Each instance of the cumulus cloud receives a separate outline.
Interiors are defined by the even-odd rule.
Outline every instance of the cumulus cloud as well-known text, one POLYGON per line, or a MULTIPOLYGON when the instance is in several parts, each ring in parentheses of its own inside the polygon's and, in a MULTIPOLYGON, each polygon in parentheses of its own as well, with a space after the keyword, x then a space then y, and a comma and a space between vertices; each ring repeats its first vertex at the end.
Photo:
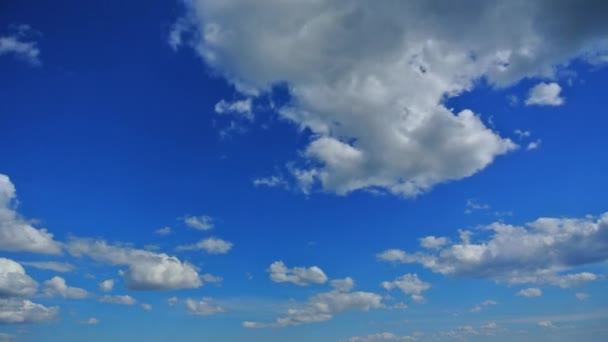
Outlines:
POLYGON ((538 297, 542 296, 542 291, 538 288, 525 288, 527 289, 523 289, 517 292, 517 296, 520 296, 529 298, 534 297, 538 297))
POLYGON ((191 43, 207 64, 233 84, 245 96, 265 95, 277 84, 286 84, 291 100, 276 108, 280 116, 313 133, 310 143, 304 150, 302 166, 294 168, 294 178, 308 182, 302 185, 303 191, 310 190, 311 184, 320 184, 322 190, 342 194, 360 189, 373 188, 404 196, 412 196, 428 190, 437 184, 470 176, 487 167, 496 157, 515 149, 515 144, 484 125, 478 116, 469 109, 454 113, 445 106, 445 100, 472 89, 483 79, 493 86, 507 86, 529 77, 555 77, 557 67, 606 45, 605 38, 608 28, 601 13, 606 13, 606 5, 599 1, 592 6, 581 6, 574 2, 532 1, 476 1, 465 9, 455 4, 424 1, 340 1, 282 2, 264 0, 246 4, 236 0, 196 0, 186 2, 188 19, 196 33, 191 43))
POLYGON ((328 279, 323 270, 316 266, 308 267, 297 267, 289 268, 281 261, 275 261, 270 266, 268 270, 271 280, 278 283, 287 282, 302 286, 306 286, 310 284, 324 284, 328 279))
POLYGON ((44 292, 46 296, 53 297, 60 297, 72 299, 82 299, 88 297, 88 294, 86 290, 80 288, 67 286, 66 281, 60 277, 56 276, 44 282, 44 292))
POLYGON ((559 106, 564 103, 564 99, 560 97, 561 87, 556 83, 549 83, 541 82, 532 88, 529 93, 528 97, 526 101, 526 105, 554 106, 559 106))
POLYGON ((393 333, 385 332, 380 333, 372 334, 364 336, 355 336, 343 341, 348 342, 363 342, 384 341, 416 341, 416 338, 412 336, 400 336, 393 333))
POLYGON ((67 245, 68 252, 77 257, 86 256, 100 262, 112 265, 125 265, 129 267, 122 275, 128 288, 134 290, 166 290, 186 288, 196 288, 202 285, 198 272, 193 265, 181 261, 176 257, 121 245, 110 245, 102 240, 98 240, 74 238, 67 245))
POLYGON ((482 278, 490 279, 510 284, 541 284, 558 286, 564 288, 577 287, 598 279, 598 275, 588 272, 571 272, 583 266, 608 261, 608 212, 598 217, 586 217, 582 219, 570 218, 540 218, 523 226, 516 226, 498 222, 478 228, 486 237, 476 242, 472 241, 472 231, 461 231, 461 241, 447 245, 433 253, 419 252, 411 254, 397 249, 387 250, 377 255, 380 260, 401 263, 418 263, 437 273, 455 277, 482 278))
POLYGON ((539 148, 541 144, 542 140, 538 139, 536 140, 528 143, 526 150, 535 150, 539 148))
POLYGON ((134 298, 128 295, 105 295, 101 297, 100 297, 99 301, 103 303, 117 304, 122 305, 128 305, 130 306, 136 304, 137 302, 134 298))
POLYGON ((12 32, 5 35, 0 35, 0 56, 7 55, 12 55, 16 58, 30 64, 30 65, 37 66, 41 64, 40 57, 39 59, 40 51, 37 42, 30 39, 35 35, 35 31, 28 25, 19 25, 12 27, 12 32))
POLYGON ((115 284, 113 279, 108 279, 99 283, 99 289, 105 292, 111 292, 115 284))
POLYGON ((43 305, 28 300, 11 298, 6 299, 0 298, 0 323, 33 323, 51 320, 57 316, 59 312, 59 307, 46 307, 43 305))
POLYGON ((95 325, 99 324, 99 320, 96 318, 93 317, 80 321, 80 324, 87 325, 95 325))
POLYGON ((430 249, 438 249, 449 243, 450 241, 448 238, 444 237, 426 236, 428 237, 421 238, 420 241, 420 245, 425 248, 430 249))
POLYGON ((391 290, 396 288, 401 290, 405 295, 410 295, 413 301, 418 302, 423 302, 424 300, 422 294, 431 287, 431 284, 420 280, 417 274, 406 274, 399 277, 392 281, 386 281, 382 282, 381 286, 387 290, 391 290))
POLYGON ((0 173, 0 250, 19 252, 27 252, 49 254, 61 254, 61 247, 59 243, 53 240, 53 234, 42 228, 35 228, 31 222, 21 217, 14 209, 14 202, 16 198, 16 191, 15 187, 8 176, 0 173))
POLYGON ((0 258, 0 297, 28 296, 34 294, 37 289, 37 282, 27 275, 23 267, 18 263, 12 260, 5 258, 0 258))
POLYGON ((216 304, 212 298, 205 297, 198 301, 189 298, 184 301, 186 307, 189 314, 194 315, 201 315, 206 316, 221 313, 226 311, 224 308, 216 304))
POLYGON ((331 286, 337 291, 346 292, 350 291, 354 288, 355 284, 354 280, 349 277, 345 277, 347 278, 339 279, 335 279, 330 282, 331 286))
POLYGON ((205 215, 201 215, 203 216, 187 216, 183 219, 185 224, 189 227, 199 230, 206 231, 212 229, 214 226, 214 221, 212 217, 205 215))
POLYGON ((21 262, 22 265, 28 266, 41 269, 64 273, 70 272, 74 270, 74 266, 72 264, 63 262, 43 261, 38 261, 34 262, 21 262))
POLYGON ((245 321, 242 325, 247 328, 264 328, 292 326, 330 320, 336 315, 341 313, 355 311, 366 311, 383 307, 382 297, 376 293, 357 291, 354 292, 348 291, 334 290, 316 294, 308 298, 307 302, 288 309, 285 315, 277 318, 274 322, 263 322, 245 321))
POLYGON ((217 238, 211 237, 206 239, 202 240, 195 244, 191 245, 178 246, 176 250, 202 250, 210 254, 225 254, 229 252, 233 247, 233 243, 217 238))

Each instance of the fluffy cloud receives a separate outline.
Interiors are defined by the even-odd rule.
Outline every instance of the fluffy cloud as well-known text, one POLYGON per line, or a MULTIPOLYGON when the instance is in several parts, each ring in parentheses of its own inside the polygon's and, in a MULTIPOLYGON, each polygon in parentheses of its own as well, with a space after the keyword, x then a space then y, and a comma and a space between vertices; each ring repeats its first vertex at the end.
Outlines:
POLYGON ((146 303, 142 303, 141 306, 144 310, 149 311, 151 311, 153 308, 151 304, 146 303))
POLYGON ((105 295, 101 297, 100 297, 99 301, 103 303, 117 304, 122 305, 128 305, 130 306, 136 304, 137 301, 132 297, 128 295, 105 295))
POLYGON ((129 269, 122 274, 128 288, 134 290, 165 290, 185 288, 196 288, 202 285, 198 272, 192 264, 181 262, 178 258, 161 253, 157 253, 125 246, 115 245, 108 245, 105 241, 86 239, 72 239, 67 246, 69 253, 77 257, 87 256, 97 261, 113 265, 127 265, 129 269))
POLYGON ((271 264, 268 270, 270 274, 270 278, 272 281, 280 283, 285 282, 289 282, 297 285, 304 286, 311 284, 320 284, 325 283, 328 279, 324 272, 318 266, 307 267, 297 267, 289 268, 281 261, 276 261, 271 264))
POLYGON ((442 247, 450 242, 448 238, 444 237, 426 236, 428 237, 421 238, 420 241, 420 245, 425 248, 430 249, 438 249, 442 247))
POLYGON ((495 86, 507 86, 527 77, 555 77, 557 67, 606 45, 605 38, 608 27, 599 13, 606 13, 605 4, 597 1, 594 6, 579 6, 575 2, 531 1, 476 1, 465 9, 456 4, 424 1, 317 1, 307 2, 264 0, 244 4, 237 0, 195 0, 186 2, 188 24, 196 31, 190 43, 206 63, 231 82, 246 96, 264 95, 278 83, 287 84, 291 100, 275 108, 281 117, 313 132, 311 143, 303 150, 304 166, 292 168, 304 191, 310 190, 311 184, 319 183, 324 190, 340 194, 367 188, 381 189, 398 195, 413 196, 443 182, 468 177, 485 168, 498 156, 514 149, 516 144, 489 129, 470 109, 455 113, 445 106, 445 100, 472 89, 480 78, 495 86))
POLYGON ((383 307, 381 296, 374 293, 358 291, 354 292, 335 290, 331 291, 316 294, 308 298, 307 302, 301 305, 288 309, 286 314, 269 323, 248 321, 243 322, 243 326, 247 328, 255 328, 284 327, 331 320, 336 314, 353 311, 366 311, 383 307))
POLYGON ((46 307, 40 304, 25 300, 10 298, 12 299, 4 299, 0 298, 0 323, 30 323, 46 321, 53 319, 59 314, 59 307, 46 307))
POLYGON ((178 246, 176 250, 202 250, 210 254, 225 254, 229 252, 233 246, 231 242, 223 240, 218 238, 210 237, 211 238, 204 239, 193 245, 178 246))
POLYGON ((44 261, 38 261, 36 262, 21 262, 22 265, 29 266, 36 268, 55 271, 56 272, 66 273, 74 270, 74 266, 69 263, 60 262, 44 261))
POLYGON ((382 282, 381 286, 385 289, 390 290, 397 288, 401 290, 404 294, 411 295, 412 300, 416 302, 420 302, 425 301, 421 294, 430 288, 431 284, 425 282, 419 279, 418 274, 406 274, 399 277, 393 281, 386 281, 382 282))
POLYGON ((560 106, 564 103, 564 99, 560 97, 561 87, 556 83, 547 83, 541 82, 532 88, 529 93, 528 97, 526 101, 526 105, 556 106, 560 106))
POLYGON ((16 251, 49 254, 57 254, 61 253, 61 248, 60 244, 53 240, 53 234, 49 233, 46 229, 38 229, 33 226, 31 222, 20 217, 17 212, 13 209, 13 203, 16 198, 16 189, 8 176, 0 174, 0 250, 11 251, 16 251))
POLYGON ((596 218, 588 217, 583 219, 565 218, 540 218, 523 226, 515 226, 502 223, 495 223, 478 228, 487 237, 475 243, 471 241, 473 232, 461 231, 461 241, 447 245, 434 253, 420 252, 411 254, 393 248, 377 255, 380 260, 404 263, 418 263, 435 272, 454 277, 487 278, 511 284, 542 284, 558 286, 564 288, 580 286, 598 279, 597 275, 589 272, 569 273, 567 272, 585 265, 608 261, 608 212, 596 218))
POLYGON ((0 258, 0 298, 4 297, 23 296, 29 296, 36 292, 37 288, 37 283, 30 277, 26 273, 23 267, 18 263, 12 260, 4 258, 0 258))
POLYGON ((221 313, 226 311, 224 308, 215 304, 213 298, 202 298, 199 302, 192 299, 188 298, 184 302, 186 306, 188 313, 194 315, 205 315, 203 316, 218 314, 216 313, 221 313))
POLYGON ((199 230, 206 231, 212 229, 214 226, 214 220, 209 216, 203 215, 201 216, 187 216, 183 219, 185 224, 189 227, 199 230))
POLYGON ((111 292, 115 284, 113 279, 108 279, 103 281, 99 284, 100 291, 101 290, 105 292, 111 292))
POLYGON ((525 288, 527 289, 523 289, 517 292, 517 296, 520 296, 529 298, 534 297, 538 297, 542 296, 542 291, 538 288, 525 288))
POLYGON ((363 342, 384 341, 416 341, 416 338, 412 336, 401 336, 391 333, 387 332, 378 333, 364 336, 354 336, 344 341, 347 342, 363 342))
POLYGON ((46 296, 52 297, 59 296, 64 298, 75 299, 82 299, 87 297, 88 295, 87 291, 83 289, 74 287, 69 287, 63 278, 56 276, 44 282, 44 292, 46 296))
POLYGON ((28 39, 28 37, 34 35, 34 31, 27 25, 12 26, 12 32, 7 35, 0 36, 0 56, 7 55, 11 55, 32 65, 36 66, 41 64, 39 57, 40 51, 35 41, 28 39))
POLYGON ((335 279, 330 282, 332 287, 337 291, 346 292, 350 291, 354 288, 355 284, 354 280, 352 278, 348 277, 347 278, 339 279, 335 279))

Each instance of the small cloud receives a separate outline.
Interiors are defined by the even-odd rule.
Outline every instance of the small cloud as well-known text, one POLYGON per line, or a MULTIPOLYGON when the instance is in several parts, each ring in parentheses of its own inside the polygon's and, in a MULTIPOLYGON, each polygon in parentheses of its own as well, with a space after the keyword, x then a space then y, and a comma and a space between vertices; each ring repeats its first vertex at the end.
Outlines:
POLYGON ((190 250, 202 250, 210 254, 225 254, 229 252, 233 247, 233 243, 217 238, 212 237, 202 240, 195 244, 179 246, 175 249, 179 251, 190 250))
POLYGON ((480 211, 489 210, 491 207, 487 204, 482 203, 478 202, 474 199, 468 199, 466 203, 465 215, 466 214, 470 214, 476 211, 480 211))
POLYGON ((514 133, 520 140, 524 138, 527 138, 531 136, 531 132, 526 130, 515 129, 514 133))
POLYGON ((99 300, 100 302, 105 303, 124 305, 132 305, 136 304, 137 301, 132 297, 128 295, 103 295, 99 300))
POLYGON ((264 186, 267 187, 286 187, 287 185, 286 181, 281 177, 277 176, 272 176, 268 177, 258 178, 253 181, 253 185, 256 187, 264 186))
POLYGON ((105 292, 111 292, 115 284, 113 279, 108 279, 103 281, 99 284, 100 291, 101 290, 105 292))
POLYGON ((99 324, 100 321, 96 318, 95 318, 92 317, 85 320, 80 321, 80 324, 87 325, 95 325, 99 324))
POLYGON ((538 288, 525 288, 527 289, 523 289, 518 292, 517 291, 517 296, 525 297, 527 298, 538 297, 542 296, 542 291, 538 288))
POLYGON ((212 229, 214 226, 214 221, 210 216, 204 215, 200 215, 202 216, 187 216, 183 218, 184 223, 189 227, 192 228, 199 230, 206 231, 212 229))
POLYGON ((152 305, 151 305, 147 303, 142 303, 141 306, 144 310, 149 311, 153 310, 152 309, 152 305))
POLYGON ((166 301, 169 306, 173 306, 178 303, 178 298, 176 297, 171 297, 166 300, 166 301))
POLYGON ((35 35, 36 31, 32 30, 29 25, 14 25, 10 27, 12 32, 6 35, 0 37, 0 56, 7 55, 13 55, 16 59, 24 61, 33 66, 38 66, 42 64, 39 58, 40 52, 37 42, 31 40, 27 40, 27 37, 35 35))
POLYGON ((526 150, 534 150, 539 148, 541 144, 542 141, 539 138, 538 140, 531 142, 527 145, 526 150))
POLYGON ((575 294, 576 299, 577 299, 582 301, 587 299, 591 296, 589 294, 580 292, 575 294))
POLYGON ((547 83, 541 82, 532 88, 529 92, 528 98, 525 103, 526 105, 553 106, 559 106, 564 104, 564 98, 560 97, 560 93, 562 89, 557 83, 547 83))
POLYGON ((214 109, 217 114, 233 114, 231 115, 244 118, 250 121, 254 120, 252 109, 252 102, 251 98, 246 98, 248 99, 230 102, 225 100, 221 100, 215 105, 214 109))
POLYGON ((555 328, 555 327, 551 321, 547 320, 545 320, 537 322, 537 326, 543 328, 548 329, 555 328))
POLYGON ((172 231, 171 227, 167 226, 161 228, 156 230, 155 233, 159 235, 164 236, 168 235, 172 233, 172 231))
POLYGON ((468 311, 475 313, 481 312, 485 308, 490 306, 494 306, 498 304, 496 301, 492 300, 486 300, 476 305, 468 311))

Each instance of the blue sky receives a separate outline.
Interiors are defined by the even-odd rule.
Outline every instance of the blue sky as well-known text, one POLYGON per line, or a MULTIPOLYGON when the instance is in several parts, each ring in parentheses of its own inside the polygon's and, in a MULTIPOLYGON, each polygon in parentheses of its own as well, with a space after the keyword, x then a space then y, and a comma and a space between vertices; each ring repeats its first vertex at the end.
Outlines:
POLYGON ((459 8, 445 2, 283 1, 266 0, 255 2, 193 0, 159 4, 65 1, 2 3, 0 14, 0 341, 133 341, 425 341, 598 341, 608 336, 608 296, 606 290, 608 251, 608 160, 604 93, 608 74, 608 10, 602 2, 471 1, 459 8))

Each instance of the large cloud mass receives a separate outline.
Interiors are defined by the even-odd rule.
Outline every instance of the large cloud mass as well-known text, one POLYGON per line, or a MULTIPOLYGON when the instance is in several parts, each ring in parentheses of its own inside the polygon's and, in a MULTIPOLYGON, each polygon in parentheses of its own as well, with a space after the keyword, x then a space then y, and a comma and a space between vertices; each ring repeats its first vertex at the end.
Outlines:
POLYGON ((188 11, 172 34, 174 47, 187 43, 182 37, 188 22, 195 38, 190 42, 207 63, 234 84, 243 95, 256 97, 280 82, 288 86, 292 101, 277 108, 282 117, 312 131, 314 136, 303 152, 304 162, 290 168, 304 192, 318 183, 324 190, 341 194, 372 187, 405 196, 413 196, 439 183, 469 176, 486 167, 498 156, 516 148, 515 144, 487 127, 473 111, 466 110, 456 113, 445 106, 445 99, 472 89, 480 78, 495 86, 510 85, 525 77, 554 78, 558 66, 576 57, 591 55, 598 48, 606 47, 606 43, 608 3, 604 1, 542 0, 485 1, 475 0, 460 2, 438 1, 369 1, 365 0, 309 1, 262 0, 253 2, 230 0, 185 0, 188 11))

